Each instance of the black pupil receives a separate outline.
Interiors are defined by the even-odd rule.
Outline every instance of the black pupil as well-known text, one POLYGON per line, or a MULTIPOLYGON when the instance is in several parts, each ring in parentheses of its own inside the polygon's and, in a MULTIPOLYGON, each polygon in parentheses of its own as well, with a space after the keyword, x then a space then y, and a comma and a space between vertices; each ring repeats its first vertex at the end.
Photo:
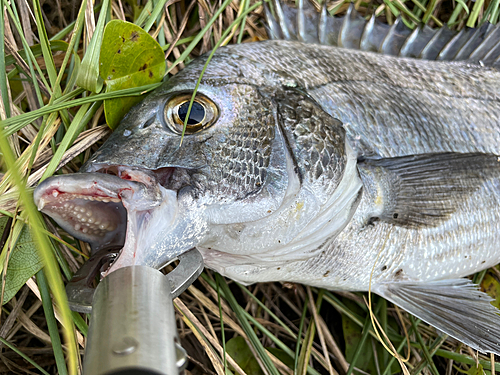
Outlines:
MULTIPOLYGON (((194 101, 188 118, 187 125, 195 125, 201 123, 205 117, 205 110, 204 106, 199 103, 194 101)), ((189 101, 188 101, 181 104, 178 109, 178 115, 183 124, 185 121, 189 106, 189 101)))

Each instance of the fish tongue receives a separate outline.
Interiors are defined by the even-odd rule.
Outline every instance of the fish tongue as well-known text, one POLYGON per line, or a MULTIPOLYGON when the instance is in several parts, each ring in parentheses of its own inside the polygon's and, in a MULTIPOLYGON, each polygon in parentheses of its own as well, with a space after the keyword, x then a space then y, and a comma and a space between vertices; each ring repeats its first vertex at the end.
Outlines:
POLYGON ((119 268, 135 265, 144 265, 154 267, 157 263, 158 247, 162 239, 171 229, 177 213, 177 192, 165 189, 160 185, 156 185, 155 189, 145 189, 141 193, 137 192, 122 197, 123 204, 127 210, 127 229, 125 243, 117 259, 106 272, 104 276, 119 268), (151 200, 153 194, 155 199, 151 200))

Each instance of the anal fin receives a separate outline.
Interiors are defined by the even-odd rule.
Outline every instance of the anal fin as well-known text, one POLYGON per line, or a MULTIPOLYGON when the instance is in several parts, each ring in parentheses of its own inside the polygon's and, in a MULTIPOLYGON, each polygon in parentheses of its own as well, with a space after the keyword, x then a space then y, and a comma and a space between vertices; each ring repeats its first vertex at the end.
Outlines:
POLYGON ((378 294, 452 337, 481 352, 486 352, 500 355, 500 311, 491 304, 492 299, 486 294, 482 292, 469 279, 452 279, 417 283, 404 282, 384 283, 377 286, 374 291, 378 294))

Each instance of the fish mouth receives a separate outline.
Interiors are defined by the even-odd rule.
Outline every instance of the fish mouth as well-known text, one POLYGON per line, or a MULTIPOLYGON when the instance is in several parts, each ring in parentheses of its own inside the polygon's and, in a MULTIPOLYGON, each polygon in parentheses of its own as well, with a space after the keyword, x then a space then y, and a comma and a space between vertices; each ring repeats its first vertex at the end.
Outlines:
POLYGON ((147 256, 147 247, 151 245, 150 239, 175 220, 177 203, 177 192, 166 188, 175 168, 163 168, 153 171, 121 166, 100 165, 94 172, 55 176, 44 181, 35 189, 34 200, 39 210, 52 218, 68 233, 78 239, 90 243, 93 254, 104 249, 120 250, 114 262, 108 263, 107 269, 102 270, 104 276, 118 268, 130 265, 140 264, 153 266, 147 256))

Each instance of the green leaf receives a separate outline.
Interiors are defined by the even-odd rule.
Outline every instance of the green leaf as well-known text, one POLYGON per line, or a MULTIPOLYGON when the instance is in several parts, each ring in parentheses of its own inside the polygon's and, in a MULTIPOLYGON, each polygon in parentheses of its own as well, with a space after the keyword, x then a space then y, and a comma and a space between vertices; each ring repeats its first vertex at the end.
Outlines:
POLYGON ((463 0, 456 0, 458 4, 460 4, 462 7, 466 12, 468 14, 470 13, 465 1, 463 0))
POLYGON ((259 364, 255 358, 251 350, 243 337, 239 336, 231 339, 226 343, 226 348, 227 352, 245 372, 246 374, 251 375, 264 375, 263 371, 260 368, 259 364))
POLYGON ((294 357, 293 359, 288 353, 283 350, 278 348, 266 347, 266 349, 287 366, 291 369, 293 369, 295 365, 294 357))
POLYGON ((484 373, 483 366, 480 364, 476 365, 478 366, 473 366, 468 369, 470 370, 465 371, 460 369, 460 368, 455 365, 452 366, 460 373, 471 375, 483 375, 484 373))
POLYGON ((5 55, 4 42, 3 44, 4 36, 4 1, 0 0, 0 37, 2 41, 0 44, 0 100, 2 100, 3 107, 7 118, 10 117, 10 107, 7 76, 6 73, 5 55))
MULTIPOLYGON (((106 85, 106 92, 112 92, 117 90, 141 86, 162 81, 166 66, 163 51, 159 44, 146 32, 138 26, 131 23, 118 20, 113 20, 108 23, 105 29, 100 58, 100 74, 106 85)), ((142 99, 141 97, 123 97, 104 101, 104 108, 106 120, 109 127, 114 129, 128 110, 142 99)))
POLYGON ((481 287, 488 295, 494 299, 491 303, 492 303, 495 307, 500 308, 500 284, 491 274, 487 273, 486 273, 481 283, 481 287))
MULTIPOLYGON (((10 256, 6 275, 6 279, 3 304, 8 302, 30 278, 34 275, 41 269, 43 265, 31 234, 27 226, 24 225, 13 250, 10 256)), ((0 217, 0 233, 3 233, 8 217, 0 217)))
MULTIPOLYGON (((99 16, 97 24, 86 52, 77 76, 77 85, 92 92, 97 93, 101 91, 103 82, 99 74, 99 69, 98 65, 99 61, 99 53, 101 49, 101 44, 106 17, 110 3, 109 0, 104 0, 99 16)), ((86 8, 83 4, 81 8, 86 8)), ((85 4, 87 0, 84 0, 85 4)))
MULTIPOLYGON (((359 345, 362 339, 363 333, 363 329, 351 319, 343 315, 342 316, 342 322, 345 345, 345 353, 347 362, 352 363, 359 345)), ((361 354, 356 359, 354 366, 359 369, 371 374, 377 374, 377 369, 373 354, 372 338, 368 337, 364 342, 361 350, 361 354)), ((353 312, 360 315, 364 314, 363 310, 355 303, 347 298, 343 298, 342 302, 353 312)), ((385 350, 380 343, 376 342, 375 346, 377 350, 378 363, 384 371, 383 354, 385 350)), ((395 361, 390 369, 390 373, 396 373, 401 371, 399 366, 395 361)), ((397 323, 389 317, 388 323, 397 329, 397 323)))

